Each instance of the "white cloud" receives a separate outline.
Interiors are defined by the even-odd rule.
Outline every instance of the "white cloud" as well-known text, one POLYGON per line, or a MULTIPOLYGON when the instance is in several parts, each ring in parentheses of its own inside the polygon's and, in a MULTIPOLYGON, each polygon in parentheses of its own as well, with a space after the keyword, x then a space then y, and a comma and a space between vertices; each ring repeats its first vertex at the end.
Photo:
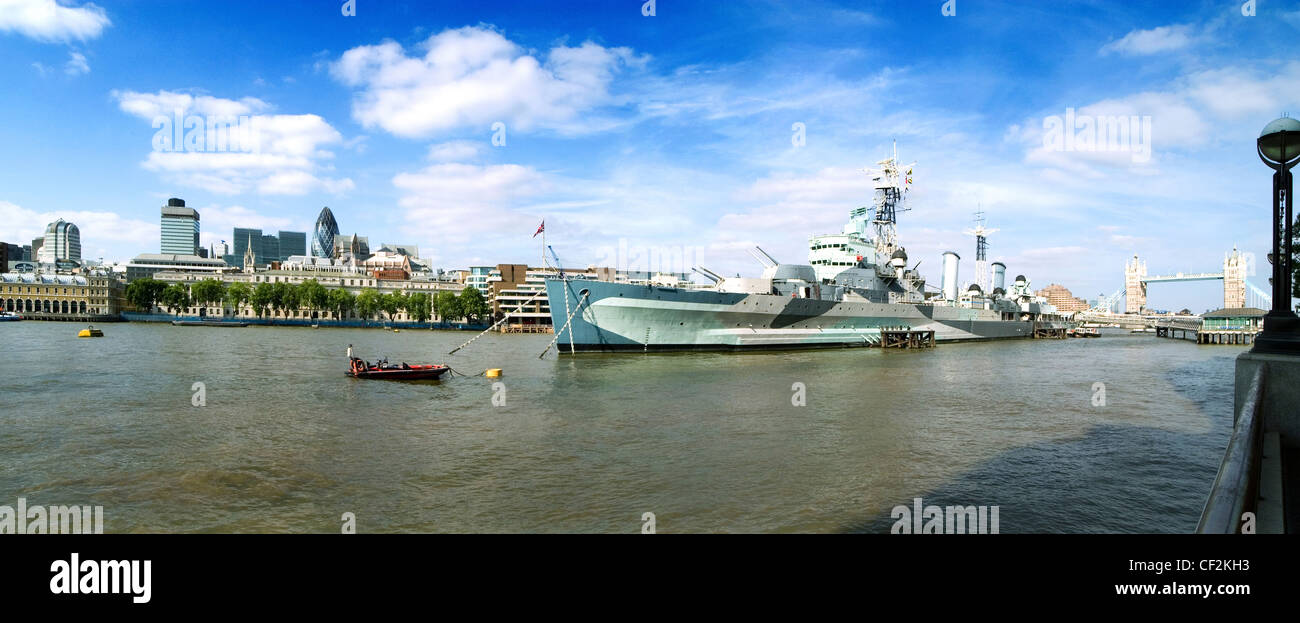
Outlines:
POLYGON ((1175 50, 1185 48, 1195 40, 1189 25, 1172 25, 1159 27, 1147 30, 1133 30, 1117 41, 1113 41, 1103 46, 1100 51, 1104 54, 1111 53, 1118 53, 1128 55, 1146 55, 1175 50))
POLYGON ((73 76, 85 74, 90 72, 90 68, 84 55, 76 52, 70 52, 70 58, 65 64, 64 70, 67 75, 73 76))
POLYGON ((353 101, 353 117, 367 128, 378 127, 401 137, 428 137, 457 127, 480 126, 485 130, 499 120, 512 129, 557 128, 581 132, 581 128, 570 124, 579 113, 617 101, 609 93, 609 84, 620 67, 645 62, 626 48, 607 48, 589 41, 575 47, 553 46, 543 61, 488 27, 464 27, 435 34, 422 44, 423 56, 409 56, 398 43, 391 41, 350 49, 329 67, 335 79, 359 90, 353 101))
MULTIPOLYGON (((154 93, 114 92, 113 96, 123 111, 155 124, 150 144, 158 132, 167 132, 155 122, 163 118, 175 125, 174 118, 192 115, 229 120, 246 116, 253 139, 251 148, 234 151, 176 151, 152 150, 142 164, 146 169, 160 173, 173 182, 217 193, 230 195, 251 192, 267 195, 300 195, 317 191, 341 193, 355 188, 351 178, 333 178, 323 174, 330 168, 322 163, 335 157, 325 146, 344 143, 342 135, 319 115, 262 114, 272 108, 265 101, 250 97, 234 100, 179 92, 161 91, 154 93)), ((210 137, 204 145, 215 145, 210 137)))
POLYGON ((430 146, 427 155, 428 159, 435 162, 449 162, 473 160, 479 156, 485 148, 483 142, 467 141, 462 140, 435 144, 430 146))
MULTIPOLYGON (((1120 149, 1089 151, 1078 149, 1067 151, 1045 145, 1045 119, 1031 119, 1009 128, 1006 139, 1023 144, 1027 163, 1050 168, 1077 177, 1097 180, 1107 176, 1107 170, 1148 176, 1159 172, 1158 164, 1172 155, 1186 154, 1258 132, 1258 125, 1279 111, 1300 105, 1300 62, 1291 62, 1264 72, 1244 65, 1191 73, 1171 82, 1162 89, 1109 98, 1077 107, 1076 117, 1088 116, 1094 121, 1100 118, 1150 118, 1151 132, 1139 140, 1150 146, 1150 162, 1137 161, 1133 152, 1120 149)), ((1066 110, 1052 111, 1051 116, 1064 118, 1066 110)), ((1131 142, 1130 148, 1137 149, 1138 143, 1131 142)))
POLYGON ((97 38, 111 22, 103 9, 92 3, 86 3, 80 6, 65 6, 53 0, 0 0, 0 32, 14 32, 42 42, 64 42, 97 38))
POLYGON ((531 167, 512 164, 482 166, 458 163, 433 164, 418 172, 397 174, 393 179, 393 185, 406 194, 398 202, 406 211, 407 221, 419 225, 411 228, 415 234, 428 237, 453 239, 467 234, 496 230, 509 225, 521 215, 518 210, 521 200, 547 192, 551 186, 544 176, 531 167))
POLYGON ((160 90, 156 93, 142 93, 130 91, 114 91, 110 94, 118 100, 120 108, 125 112, 150 121, 159 116, 170 116, 179 111, 183 114, 222 116, 232 116, 249 115, 269 110, 269 104, 257 98, 247 97, 236 100, 223 99, 210 96, 160 90))
POLYGON ((0 201, 0 240, 20 245, 30 244, 31 240, 43 234, 48 224, 60 218, 77 225, 81 236, 83 249, 98 249, 106 243, 121 243, 132 248, 155 248, 160 242, 160 227, 158 223, 125 218, 113 212, 99 211, 80 211, 40 212, 22 207, 6 201, 0 201))

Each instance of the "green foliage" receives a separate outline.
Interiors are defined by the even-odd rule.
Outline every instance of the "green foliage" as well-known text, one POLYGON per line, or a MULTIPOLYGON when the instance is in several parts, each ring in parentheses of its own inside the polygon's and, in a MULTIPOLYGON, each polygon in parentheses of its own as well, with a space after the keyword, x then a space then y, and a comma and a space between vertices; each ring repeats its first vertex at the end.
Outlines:
POLYGON ((232 283, 226 290, 224 302, 227 307, 237 310, 242 305, 250 302, 253 292, 252 288, 247 283, 232 283))
POLYGON ((292 284, 285 282, 277 282, 272 284, 271 299, 270 303, 272 308, 277 311, 282 311, 295 310, 299 308, 299 298, 298 291, 292 284))
POLYGON ((328 299, 327 306, 335 315, 336 319, 341 319, 355 307, 355 297, 349 292, 343 289, 334 289, 328 291, 328 299))
POLYGON ((168 309, 175 314, 188 308, 191 304, 191 297, 188 288, 181 284, 172 284, 165 287, 158 300, 168 309))
POLYGON ((400 311, 405 308, 407 303, 406 298, 401 292, 393 292, 382 296, 380 302, 381 309, 388 315, 390 320, 400 311))
POLYGON ((478 319, 487 315, 491 310, 490 306, 480 291, 475 286, 466 286, 462 291, 459 297, 460 310, 462 315, 468 319, 478 319))
POLYGON ((160 302, 162 294, 167 287, 167 283, 151 278, 142 278, 128 284, 124 293, 127 300, 141 312, 151 312, 156 305, 160 302))
POLYGON ((329 306, 329 291, 314 279, 308 279, 301 283, 297 288, 301 305, 313 311, 327 309, 329 306))
POLYGON ((430 295, 424 292, 418 292, 411 295, 407 298, 406 309, 417 322, 422 323, 426 321, 431 317, 432 307, 432 301, 430 295))
MULTIPOLYGON (((1293 274, 1292 277, 1292 298, 1300 298, 1300 216, 1297 216, 1296 221, 1293 225, 1293 235, 1292 248, 1293 252, 1292 265, 1293 274)), ((1300 305, 1295 308, 1300 309, 1300 305)))
POLYGON ((432 301, 433 308, 437 316, 444 322, 448 322, 463 317, 460 298, 454 292, 446 291, 440 291, 432 301))
POLYGON ((198 305, 207 306, 218 303, 223 302, 226 292, 226 287, 220 280, 210 278, 199 281, 191 286, 190 291, 193 302, 198 305))
POLYGON ((270 283, 263 282, 257 284, 253 289, 249 301, 258 317, 261 318, 267 309, 272 303, 274 289, 270 283))
POLYGON ((382 295, 376 290, 372 288, 363 288, 356 298, 355 302, 355 306, 357 313, 367 320, 371 319, 382 307, 382 295))

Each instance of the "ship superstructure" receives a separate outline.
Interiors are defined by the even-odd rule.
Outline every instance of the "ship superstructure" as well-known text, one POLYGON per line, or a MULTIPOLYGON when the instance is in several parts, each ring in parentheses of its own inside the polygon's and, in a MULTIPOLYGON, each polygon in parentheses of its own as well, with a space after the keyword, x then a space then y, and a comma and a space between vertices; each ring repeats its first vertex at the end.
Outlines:
POLYGON ((927 293, 925 279, 912 264, 897 235, 897 215, 905 210, 913 165, 900 165, 896 150, 867 174, 872 175, 875 193, 872 206, 853 209, 841 232, 810 237, 808 264, 783 264, 758 247, 751 252, 764 268, 760 277, 724 277, 702 266, 695 269, 714 283, 709 287, 689 288, 582 280, 548 279, 547 290, 557 345, 562 352, 613 351, 718 350, 868 346, 880 343, 883 330, 933 330, 936 342, 1031 337, 1045 327, 1066 326, 1054 307, 1032 293, 1027 277, 1017 276, 1009 291, 1004 287, 1005 265, 994 263, 996 288, 974 284, 962 292, 956 283, 958 255, 951 252, 944 254, 943 286, 927 293))

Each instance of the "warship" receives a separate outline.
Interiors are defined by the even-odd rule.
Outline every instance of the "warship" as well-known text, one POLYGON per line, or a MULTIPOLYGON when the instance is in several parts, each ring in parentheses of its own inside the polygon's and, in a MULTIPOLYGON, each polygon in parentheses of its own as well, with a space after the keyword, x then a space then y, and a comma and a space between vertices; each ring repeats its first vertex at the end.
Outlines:
POLYGON ((905 208, 913 165, 899 165, 896 146, 892 156, 877 163, 879 169, 867 169, 875 188, 872 206, 853 209, 841 232, 810 237, 808 264, 783 264, 756 246, 750 253, 765 267, 760 277, 723 277, 703 266, 692 269, 713 283, 690 288, 672 280, 652 278, 641 282, 600 281, 559 276, 545 281, 556 346, 561 352, 668 351, 710 351, 880 346, 884 331, 932 331, 935 343, 1024 338, 1067 329, 1065 319, 1044 299, 1033 294, 1028 278, 1018 274, 1008 287, 1004 263, 987 264, 987 234, 992 232, 981 225, 967 233, 976 235, 976 279, 965 288, 958 285, 959 254, 949 251, 944 254, 941 288, 929 287, 897 239, 897 217, 905 208))

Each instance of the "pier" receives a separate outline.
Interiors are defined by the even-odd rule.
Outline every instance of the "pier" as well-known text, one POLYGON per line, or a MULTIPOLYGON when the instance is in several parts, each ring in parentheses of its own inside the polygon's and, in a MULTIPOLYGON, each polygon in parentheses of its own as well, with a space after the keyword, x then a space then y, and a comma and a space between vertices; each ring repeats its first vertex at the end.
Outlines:
POLYGON ((879 344, 881 348, 901 348, 905 349, 918 348, 931 348, 935 346, 935 330, 887 329, 881 329, 881 340, 879 344))
POLYGON ((525 334, 529 333, 536 334, 547 334, 554 333, 554 329, 551 325, 529 324, 521 325, 504 325, 498 330, 502 333, 511 334, 525 334))
POLYGON ((1033 328, 1032 335, 1033 339, 1066 339, 1068 336, 1068 327, 1043 326, 1035 324, 1033 328))

